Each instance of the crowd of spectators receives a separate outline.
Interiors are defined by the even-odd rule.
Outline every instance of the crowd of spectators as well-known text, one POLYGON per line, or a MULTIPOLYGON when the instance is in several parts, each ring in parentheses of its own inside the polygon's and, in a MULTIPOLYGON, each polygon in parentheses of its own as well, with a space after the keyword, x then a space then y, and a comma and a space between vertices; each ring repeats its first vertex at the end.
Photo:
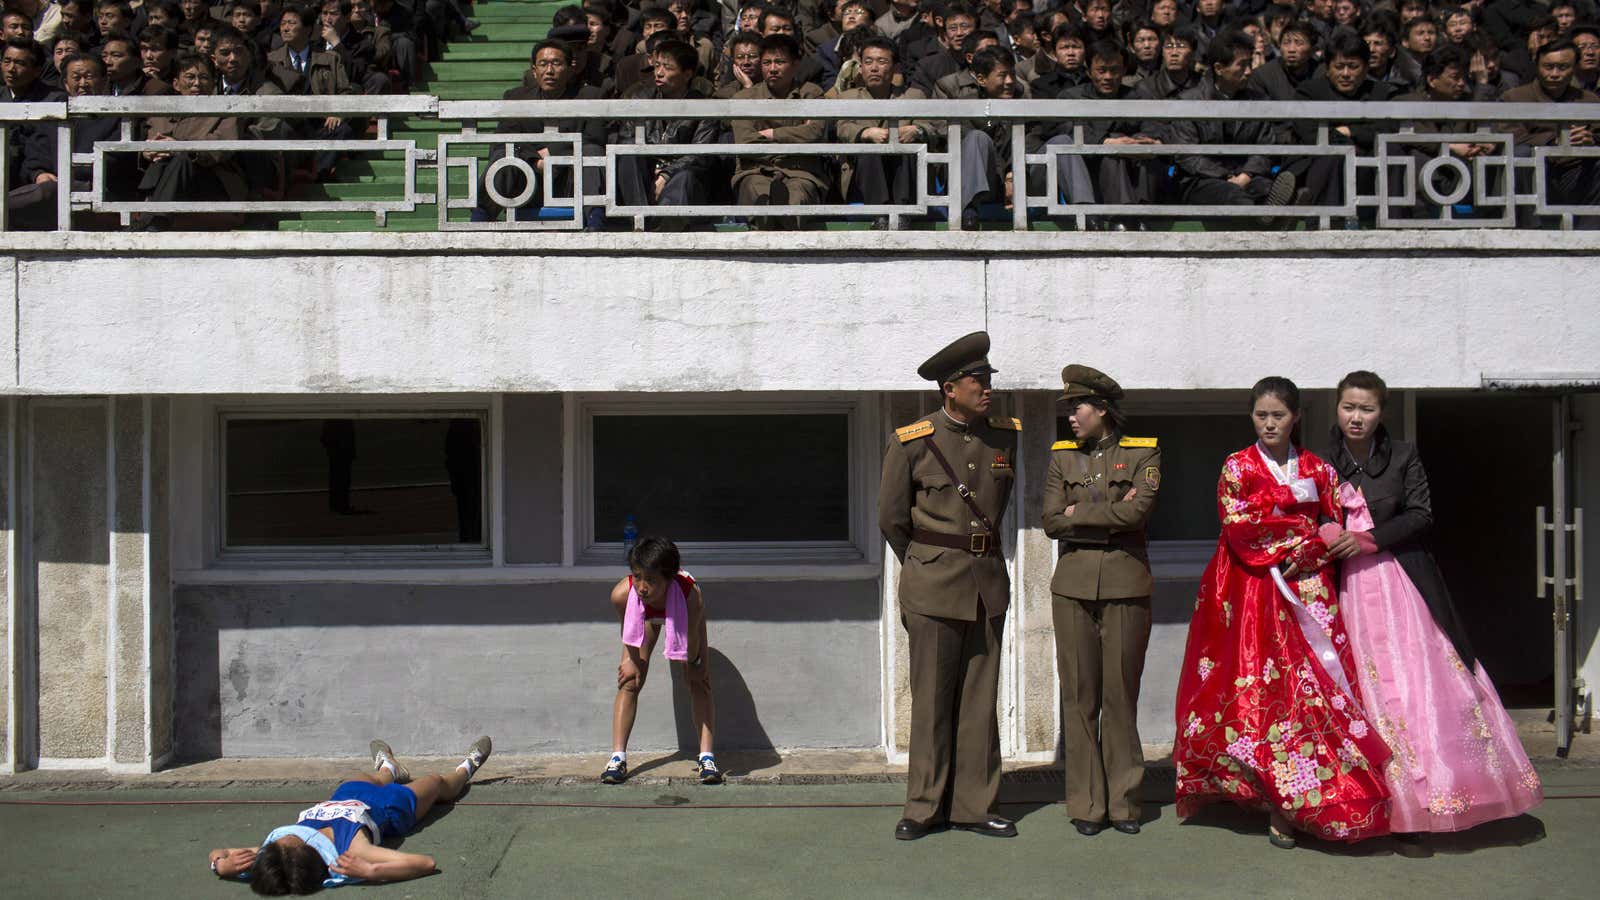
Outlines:
MULTIPOLYGON (((1376 0, 1001 0, 970 6, 933 0, 788 0, 732 5, 732 0, 588 0, 557 10, 548 37, 533 46, 525 76, 505 99, 1051 99, 1595 102, 1600 99, 1600 32, 1593 0, 1376 0)), ((147 0, 135 11, 124 0, 6 1, 3 99, 28 100, 71 94, 328 94, 403 91, 412 83, 419 55, 475 26, 461 0, 329 0, 316 10, 263 0, 207 7, 203 0, 147 0)), ((538 118, 499 122, 501 132, 579 132, 587 154, 643 133, 646 144, 773 144, 772 155, 625 157, 616 171, 618 201, 626 205, 688 207, 716 202, 771 207, 819 203, 906 204, 914 201, 918 177, 909 155, 796 153, 792 145, 824 142, 946 145, 950 132, 947 120, 657 120, 614 122, 538 118)), ((1337 157, 1271 152, 1272 147, 1317 143, 1317 122, 1086 119, 1034 121, 1024 131, 1028 152, 1075 141, 1107 145, 1258 144, 1260 154, 1060 155, 1055 172, 1060 199, 1070 204, 1336 205, 1346 202, 1343 164, 1337 157)), ((239 155, 143 154, 107 179, 107 193, 158 198, 271 196, 285 186, 284 168, 326 176, 334 154, 268 168, 239 155)), ((1015 195, 1012 121, 961 122, 959 200, 967 225, 1005 208, 1015 195)), ((343 138, 364 132, 364 123, 329 120, 150 121, 151 140, 235 135, 343 138)), ((54 189, 53 129, 12 144, 12 223, 26 226, 54 189)), ((1552 202, 1600 205, 1600 158, 1554 159, 1545 173, 1552 202)), ((1463 130, 1448 122, 1328 122, 1329 140, 1370 156, 1379 133, 1408 127, 1422 134, 1463 130)), ((1523 156, 1542 144, 1593 145, 1588 125, 1500 123, 1523 156)), ((493 190, 479 191, 480 219, 504 215, 494 199, 532 195, 512 216, 538 216, 543 199, 513 167, 499 167, 493 190)), ((538 173, 555 146, 523 143, 512 150, 538 173)), ((1491 142, 1448 142, 1448 153, 1466 160, 1495 150, 1491 142)), ((799 220, 775 210, 750 221, 757 228, 795 227, 799 220)), ((1020 173, 1035 197, 1047 182, 1041 165, 1020 173)), ((551 172, 558 195, 573 190, 570 165, 551 172)), ((1128 216, 1094 222, 1103 228, 1144 227, 1146 220, 1128 216)), ((582 172, 583 191, 600 192, 603 172, 597 167, 582 172)), ((687 216, 657 220, 657 227, 706 227, 687 216)), ((87 149, 104 129, 80 128, 73 141, 87 149)), ((592 209, 585 226, 605 228, 602 213, 592 209)), ((1418 145, 1417 157, 1438 155, 1440 146, 1418 145)), ((1418 198, 1414 215, 1438 212, 1418 198)))
MULTIPOLYGON (((1296 100, 1593 102, 1600 72, 1600 26, 1593 25, 1593 0, 1486 0, 1446 5, 1420 0, 1301 0, 1296 6, 1253 0, 989 0, 974 6, 928 0, 787 0, 711 10, 687 0, 637 10, 613 0, 592 0, 558 11, 549 39, 535 47, 528 77, 507 99, 610 97, 641 99, 703 98, 1296 100)), ((810 155, 774 148, 773 156, 629 158, 619 173, 619 196, 629 205, 689 206, 710 201, 775 206, 822 203, 907 204, 916 198, 910 155, 810 155)), ((1059 155, 1056 182, 1061 200, 1076 204, 1335 205, 1345 202, 1343 164, 1337 157, 1264 152, 1250 156, 1248 155, 1059 155)), ((1032 122, 1026 130, 1027 152, 1075 141, 1078 124, 1087 143, 1117 145, 1213 144, 1277 146, 1316 143, 1317 122, 1118 120, 1032 122)), ((886 143, 893 125, 900 143, 943 145, 950 130, 946 121, 737 121, 727 124, 664 120, 644 123, 645 143, 886 143)), ((1015 192, 1012 121, 964 121, 959 145, 961 209, 969 227, 986 211, 1005 221, 1015 192)), ((1600 204, 1600 160, 1567 158, 1548 165, 1549 192, 1556 203, 1600 204)), ((1379 132, 1407 127, 1421 133, 1473 130, 1471 124, 1331 122, 1329 140, 1370 156, 1379 132)), ((596 122, 527 120, 504 123, 504 129, 581 131, 590 153, 606 143, 632 141, 638 122, 618 122, 609 134, 596 122)), ((1553 125, 1506 123, 1520 155, 1561 138, 1553 125)), ((1492 143, 1457 142, 1447 152, 1466 160, 1494 150, 1492 143)), ((516 173, 501 169, 495 188, 501 197, 517 194, 516 173)), ((1096 227, 1145 227, 1149 220, 1125 216, 1094 221, 1096 227)), ((1572 146, 1592 145, 1592 130, 1582 124, 1565 129, 1572 146)), ((1025 172, 1030 195, 1038 196, 1047 182, 1041 165, 1025 172)), ((754 218, 754 227, 793 227, 795 218, 774 215, 754 218)), ((532 146, 521 152, 536 170, 549 150, 532 146)), ((480 194, 483 216, 503 214, 486 192, 480 194)), ((1434 216, 1439 211, 1420 199, 1409 214, 1434 216)), ((598 174, 585 172, 586 191, 598 190, 598 174)), ((1420 145, 1417 157, 1437 155, 1440 145, 1420 145)), ((1372 172, 1360 170, 1360 189, 1371 190, 1372 172)), ((662 220, 660 227, 683 227, 682 218, 662 220)), ((538 215, 538 201, 515 214, 538 215)))

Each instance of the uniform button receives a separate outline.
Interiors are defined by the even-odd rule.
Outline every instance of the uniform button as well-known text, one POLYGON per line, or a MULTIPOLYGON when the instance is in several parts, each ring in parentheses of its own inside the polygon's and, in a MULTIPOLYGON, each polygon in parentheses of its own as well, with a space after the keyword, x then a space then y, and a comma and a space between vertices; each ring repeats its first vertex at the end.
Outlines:
POLYGON ((963 442, 969 442, 973 439, 970 434, 965 434, 967 435, 963 435, 963 442))
POLYGON ((980 526, 978 521, 974 520, 969 523, 970 527, 976 528, 980 526))
POLYGON ((970 470, 975 470, 976 467, 974 463, 969 462, 966 467, 970 470))
POLYGON ((1094 457, 1099 458, 1103 456, 1103 452, 1096 451, 1095 455, 1096 456, 1094 457))

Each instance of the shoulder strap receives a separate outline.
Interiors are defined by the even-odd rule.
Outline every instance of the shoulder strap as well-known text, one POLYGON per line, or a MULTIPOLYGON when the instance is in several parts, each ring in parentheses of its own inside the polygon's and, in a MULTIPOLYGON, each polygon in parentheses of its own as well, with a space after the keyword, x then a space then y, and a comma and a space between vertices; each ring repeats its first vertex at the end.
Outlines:
POLYGON ((968 486, 958 478, 949 462, 935 441, 929 440, 926 445, 936 460, 947 475, 956 485, 958 493, 989 534, 991 541, 998 541, 997 531, 990 519, 977 504, 968 486))
POLYGON ((925 419, 912 424, 896 429, 895 433, 898 440, 902 443, 907 443, 934 433, 934 427, 931 421, 925 419))

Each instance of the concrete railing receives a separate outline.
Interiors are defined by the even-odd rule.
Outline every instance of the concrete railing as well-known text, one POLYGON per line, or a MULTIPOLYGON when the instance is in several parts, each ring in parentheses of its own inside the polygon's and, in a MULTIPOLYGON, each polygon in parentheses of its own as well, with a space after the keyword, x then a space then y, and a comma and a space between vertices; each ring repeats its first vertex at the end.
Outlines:
POLYGON ((1600 122, 1600 105, 1587 104, 978 100, 811 100, 807 101, 691 100, 442 101, 432 97, 209 97, 119 98, 96 96, 49 104, 0 105, 0 151, 19 126, 57 129, 57 172, 78 167, 80 185, 57 195, 57 230, 72 230, 75 210, 121 214, 125 223, 134 213, 351 211, 373 213, 380 225, 388 213, 436 205, 439 230, 574 230, 584 227, 586 211, 600 209, 609 218, 629 218, 639 231, 652 219, 699 217, 881 217, 891 229, 912 217, 935 217, 961 229, 963 134, 1010 135, 1008 170, 1029 175, 1015 179, 1008 218, 1018 230, 1039 214, 1084 227, 1108 217, 1305 221, 1322 229, 1360 218, 1388 228, 1510 228, 1542 220, 1570 230, 1580 217, 1600 216, 1600 206, 1576 206, 1554 192, 1547 176, 1550 165, 1595 167, 1600 147, 1569 145, 1565 128, 1549 146, 1518 146, 1502 123, 1523 122, 1593 125, 1600 122), (395 197, 378 199, 150 202, 105 196, 106 155, 173 149, 173 143, 136 140, 136 119, 147 116, 374 117, 377 140, 255 140, 183 142, 183 149, 240 153, 287 152, 400 153, 405 164, 395 197), (865 155, 897 155, 914 161, 914 193, 901 204, 628 206, 617 195, 617 164, 633 157, 712 156, 858 157, 865 155), (1158 195, 1153 202, 1112 204, 1065 194, 1061 178, 1099 156, 1132 160, 1158 179, 1175 174, 1170 161, 1183 156, 1265 156, 1282 165, 1307 157, 1336 159, 1340 202, 1248 206, 1183 204, 1158 195), (879 120, 928 122, 943 136, 930 143, 902 143, 893 127, 885 143, 720 143, 646 144, 640 124, 653 120, 756 120, 879 120), (1260 121, 1316 127, 1311 143, 1104 145, 1083 140, 1087 122, 1260 121), (604 147, 585 145, 582 133, 545 130, 523 133, 480 131, 478 122, 518 120, 605 122, 613 136, 604 147), (414 116, 459 123, 459 130, 440 132, 436 151, 390 135, 391 119, 414 116), (123 118, 120 140, 95 142, 91 152, 72 153, 71 131, 80 120, 123 118), (1330 123, 1371 122, 1378 134, 1370 155, 1330 139, 1330 123), (519 172, 524 189, 510 197, 496 189, 493 176, 507 170, 519 172), (1450 143, 1481 144, 1491 149, 1469 159, 1452 154, 1450 143), (436 192, 419 190, 417 173, 430 168, 436 175, 436 192), (504 148, 504 156, 489 165, 472 148, 504 148), (451 192, 449 173, 465 170, 465 192, 451 192), (451 217, 451 210, 485 210, 473 222, 451 217), (541 165, 530 162, 540 147, 546 151, 541 165), (536 218, 517 214, 537 207, 536 218))

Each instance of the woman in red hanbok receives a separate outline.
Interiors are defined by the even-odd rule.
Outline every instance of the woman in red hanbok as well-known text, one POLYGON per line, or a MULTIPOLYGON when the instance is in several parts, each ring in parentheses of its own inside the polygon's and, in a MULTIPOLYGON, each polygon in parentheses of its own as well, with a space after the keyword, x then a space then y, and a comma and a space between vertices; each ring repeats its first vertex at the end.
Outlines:
POLYGON ((1294 829, 1324 838, 1352 841, 1388 832, 1388 795, 1382 770, 1390 751, 1364 717, 1350 647, 1338 613, 1335 575, 1318 519, 1338 523, 1337 475, 1321 458, 1296 446, 1292 439, 1299 416, 1299 390, 1287 379, 1267 378, 1252 389, 1252 418, 1259 442, 1227 458, 1217 490, 1222 532, 1216 553, 1205 572, 1192 621, 1177 694, 1176 793, 1178 815, 1185 818, 1210 802, 1222 799, 1270 813, 1269 836, 1276 846, 1292 847, 1294 829))

